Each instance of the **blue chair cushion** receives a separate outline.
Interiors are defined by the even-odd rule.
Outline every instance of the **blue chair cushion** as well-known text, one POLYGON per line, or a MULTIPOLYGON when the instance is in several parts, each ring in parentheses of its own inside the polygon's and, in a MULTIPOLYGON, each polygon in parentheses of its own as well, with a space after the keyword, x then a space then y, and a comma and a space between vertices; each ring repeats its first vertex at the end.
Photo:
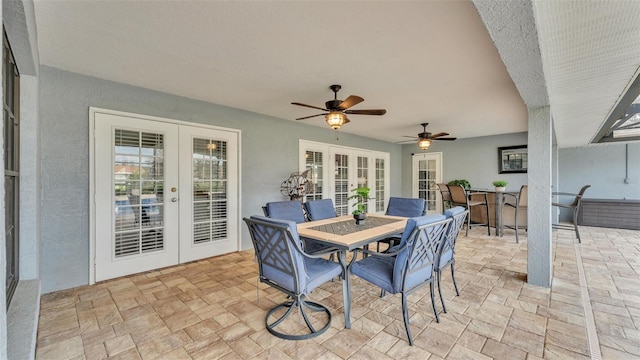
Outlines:
MULTIPOLYGON (((399 252, 393 257, 384 257, 372 255, 351 265, 351 272, 356 275, 390 293, 394 294, 402 291, 402 277, 409 253, 409 246, 399 252)), ((402 236, 401 244, 394 247, 396 249, 400 248, 405 243, 409 240, 414 241, 409 238, 415 228, 446 219, 445 216, 438 214, 424 216, 411 218, 408 220, 402 236)), ((432 267, 424 267, 422 272, 417 273, 407 279, 406 289, 422 282, 432 276, 432 267)))
POLYGON ((358 261, 351 265, 351 272, 355 275, 360 277, 390 293, 396 293, 393 284, 393 278, 392 278, 395 259, 391 257, 368 256, 362 260, 358 261))
POLYGON ((425 211, 425 200, 418 198, 410 198, 390 197, 386 213, 388 215, 396 216, 413 217, 423 216, 425 211))
POLYGON ((307 282, 306 287, 303 291, 306 295, 317 287, 325 283, 338 276, 342 273, 342 267, 339 263, 327 260, 323 258, 304 258, 307 278, 307 282))
POLYGON ((267 213, 270 218, 279 219, 289 220, 298 223, 304 223, 305 221, 304 213, 303 211, 301 202, 297 201, 281 201, 277 202, 270 202, 266 204, 267 213))
MULTIPOLYGON (((443 244, 443 247, 440 256, 438 267, 440 269, 444 268, 453 259, 454 253, 453 247, 455 238, 458 236, 459 231, 462 224, 458 227, 454 226, 457 224, 452 223, 449 229, 449 234, 446 235, 450 244, 443 244)), ((460 206, 456 206, 445 211, 444 214, 447 218, 453 218, 463 213, 466 209, 460 206)))
POLYGON ((332 199, 320 199, 320 200, 307 201, 304 205, 307 211, 309 219, 313 221, 332 218, 336 217, 336 214, 332 199))
MULTIPOLYGON (((301 292, 307 294, 320 285, 328 281, 342 273, 342 268, 340 264, 323 258, 309 258, 298 252, 294 249, 292 249, 293 256, 297 273, 299 278, 298 284, 301 292)), ((294 291, 293 284, 293 278, 288 274, 267 265, 263 265, 263 275, 281 285, 290 291, 294 291)), ((297 229, 296 223, 288 220, 276 219, 260 216, 251 216, 251 219, 255 219, 278 225, 286 225, 293 236, 293 241, 297 241, 301 244, 297 229)), ((279 244, 279 249, 284 250, 284 244, 279 244)))

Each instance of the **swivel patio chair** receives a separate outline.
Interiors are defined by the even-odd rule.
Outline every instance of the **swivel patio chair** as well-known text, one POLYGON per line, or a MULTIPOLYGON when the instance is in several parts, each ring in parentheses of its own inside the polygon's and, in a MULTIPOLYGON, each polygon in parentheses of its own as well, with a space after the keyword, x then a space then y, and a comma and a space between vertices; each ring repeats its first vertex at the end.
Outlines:
MULTIPOLYGON (((302 203, 296 200, 289 201, 268 202, 263 209, 265 211, 265 215, 270 218, 293 221, 298 224, 306 221, 302 203)), ((321 252, 325 252, 333 247, 331 247, 308 238, 302 238, 305 251, 308 253, 313 254, 321 252)))
POLYGON ((467 191, 460 185, 448 185, 449 190, 451 197, 452 206, 462 206, 470 212, 467 218, 467 223, 466 236, 468 236, 469 228, 472 226, 486 226, 487 228, 488 235, 490 235, 490 226, 489 209, 487 193, 481 192, 475 192, 467 194, 467 191), (471 212, 473 207, 484 207, 486 212, 486 223, 472 223, 471 218, 471 212), (485 200, 470 200, 470 195, 477 195, 482 196, 485 200))
POLYGON ((457 238, 467 216, 469 216, 469 211, 460 206, 457 206, 445 211, 444 214, 447 218, 452 219, 445 237, 437 253, 437 257, 435 269, 438 288, 438 290, 444 313, 446 313, 446 307, 441 288, 441 283, 442 271, 448 266, 450 267, 453 284, 458 297, 460 294, 455 278, 455 247, 457 238))
POLYGON ((337 216, 333 202, 331 199, 321 199, 315 200, 308 201, 304 203, 304 208, 306 209, 307 215, 310 221, 314 221, 332 218, 337 217, 337 216))
POLYGON ((443 211, 447 209, 448 208, 452 207, 452 204, 451 195, 448 188, 447 184, 443 183, 438 183, 437 185, 439 189, 441 195, 443 207, 443 211))
POLYGON ((413 338, 410 332, 407 296, 425 284, 429 284, 433 309, 437 322, 439 322, 439 317, 434 298, 434 271, 438 248, 446 235, 451 219, 447 219, 442 215, 430 215, 408 219, 400 245, 396 246, 393 252, 382 253, 356 248, 354 256, 359 252, 370 255, 363 259, 355 262, 351 266, 351 273, 387 292, 394 294, 402 293, 402 311, 409 344, 413 346, 413 338))
MULTIPOLYGON (((286 220, 272 219, 260 216, 253 216, 249 219, 243 218, 248 227, 258 262, 260 282, 264 283, 286 294, 290 300, 276 306, 267 312, 265 319, 266 328, 272 334, 283 339, 294 340, 302 340, 312 338, 324 333, 331 325, 331 311, 325 306, 307 299, 309 293, 319 286, 343 274, 342 265, 322 258, 325 254, 311 255, 306 253, 302 248, 295 222, 286 220), (303 319, 308 330, 301 334, 278 328, 296 309, 303 319), (309 317, 307 310, 315 312, 325 313, 327 317, 326 323, 320 328, 312 324, 312 320, 321 321, 319 316, 309 317), (281 316, 277 315, 281 310, 286 310, 281 316), (270 322, 272 315, 277 319, 270 322)), ((296 320, 291 320, 295 324, 296 320)), ((285 323, 284 328, 288 328, 285 323)))
POLYGON ((578 194, 562 192, 553 192, 552 194, 555 196, 569 196, 573 197, 573 201, 570 203, 559 203, 553 202, 551 205, 563 209, 568 209, 572 210, 573 214, 573 222, 571 225, 567 224, 553 224, 552 227, 556 229, 574 230, 579 243, 581 243, 581 240, 577 222, 579 210, 582 198, 585 192, 591 185, 586 185, 581 188, 578 194))
POLYGON ((515 230, 516 236, 516 243, 519 243, 519 229, 523 229, 527 230, 527 224, 526 219, 520 219, 524 211, 525 217, 526 215, 528 200, 528 189, 527 185, 523 185, 520 190, 521 191, 517 194, 504 193, 505 199, 506 201, 506 196, 514 197, 515 201, 513 203, 505 201, 503 205, 503 212, 502 219, 505 219, 504 212, 505 209, 509 210, 513 209, 514 216, 513 217, 514 221, 514 225, 508 224, 503 224, 503 226, 515 230))
MULTIPOLYGON (((420 198, 412 198, 390 197, 385 214, 388 215, 406 217, 414 217, 425 216, 427 204, 425 200, 420 198)), ((377 251, 380 251, 380 243, 387 243, 390 249, 395 243, 400 241, 402 233, 382 240, 378 241, 377 246, 377 251)))

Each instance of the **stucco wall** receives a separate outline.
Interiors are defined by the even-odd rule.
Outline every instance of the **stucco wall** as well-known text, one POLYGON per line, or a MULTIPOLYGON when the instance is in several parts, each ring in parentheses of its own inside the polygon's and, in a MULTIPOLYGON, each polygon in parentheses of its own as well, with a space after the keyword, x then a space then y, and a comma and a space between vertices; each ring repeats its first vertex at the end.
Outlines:
POLYGON ((585 198, 614 199, 625 199, 640 200, 640 142, 628 143, 628 164, 625 166, 626 151, 625 144, 611 144, 595 145, 587 147, 559 149, 558 155, 559 161, 559 191, 575 193, 583 186, 587 184, 592 185, 585 194, 585 198))
MULTIPOLYGON (((527 144, 527 133, 519 133, 461 139, 454 141, 433 141, 431 148, 426 152, 443 152, 443 171, 442 178, 444 183, 456 179, 467 179, 473 188, 482 188, 493 189, 492 182, 496 180, 504 180, 508 182, 507 189, 517 191, 522 185, 527 183, 527 173, 507 174, 499 174, 498 165, 498 147, 522 145, 527 144)), ((404 176, 402 180, 402 191, 404 196, 411 196, 412 185, 411 172, 412 163, 411 154, 422 152, 415 144, 403 145, 402 151, 403 157, 402 163, 404 176)))
MULTIPOLYGON (((382 151, 390 153, 391 195, 400 195, 401 159, 400 146, 393 144, 342 133, 338 142, 333 130, 265 116, 254 113, 85 76, 43 66, 41 70, 41 102, 42 204, 42 275, 43 293, 85 284, 89 282, 89 119, 89 106, 111 109, 198 123, 209 124, 242 130, 242 156, 242 217, 261 213, 261 207, 265 202, 284 199, 279 191, 280 183, 293 171, 298 170, 298 142, 300 138, 322 142, 382 151)), ((242 247, 246 249, 252 247, 248 233, 243 226, 242 247)))

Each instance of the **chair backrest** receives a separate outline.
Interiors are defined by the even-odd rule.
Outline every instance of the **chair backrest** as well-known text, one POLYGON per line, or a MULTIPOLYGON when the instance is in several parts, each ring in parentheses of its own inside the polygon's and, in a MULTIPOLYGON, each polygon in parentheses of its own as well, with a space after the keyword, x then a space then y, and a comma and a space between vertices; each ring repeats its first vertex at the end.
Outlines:
POLYGON ((249 219, 243 218, 248 227, 258 262, 260 280, 288 293, 299 294, 306 288, 306 273, 305 264, 295 222, 287 220, 269 218, 261 216, 253 216, 249 219))
POLYGON ((520 190, 520 192, 518 198, 518 202, 517 206, 520 207, 527 207, 528 205, 528 187, 527 185, 523 185, 520 190))
POLYGON ((463 207, 457 206, 445 211, 444 214, 448 219, 452 219, 452 221, 438 251, 437 266, 441 268, 452 260, 455 249, 455 244, 461 229, 469 213, 470 212, 463 207))
POLYGON ((332 199, 319 199, 305 202, 304 206, 307 212, 308 218, 312 221, 332 218, 337 216, 333 203, 332 199))
POLYGON ((591 186, 590 185, 586 185, 582 187, 575 199, 573 204, 571 205, 577 207, 581 201, 582 198, 587 189, 591 186))
POLYGON ((434 267, 436 260, 438 248, 445 235, 451 219, 447 219, 442 215, 437 214, 411 218, 407 220, 407 224, 403 233, 403 238, 400 243, 407 245, 397 253, 394 265, 393 278, 393 286, 397 292, 410 290, 427 281, 432 279, 434 267))
POLYGON ((449 192, 451 196, 451 200, 454 204, 459 205, 463 205, 468 207, 468 200, 467 196, 466 191, 461 185, 448 185, 449 192))
POLYGON ((442 183, 438 183, 437 185, 440 191, 442 198, 443 201, 451 201, 451 195, 448 188, 447 184, 442 183))
POLYGON ((415 217, 424 216, 426 213, 426 200, 419 198, 410 198, 394 197, 390 197, 389 202, 387 206, 386 215, 398 216, 411 217, 415 217))
POLYGON ((287 220, 293 221, 296 223, 303 223, 306 221, 301 201, 292 200, 294 201, 288 201, 268 202, 266 205, 266 214, 269 218, 287 220))

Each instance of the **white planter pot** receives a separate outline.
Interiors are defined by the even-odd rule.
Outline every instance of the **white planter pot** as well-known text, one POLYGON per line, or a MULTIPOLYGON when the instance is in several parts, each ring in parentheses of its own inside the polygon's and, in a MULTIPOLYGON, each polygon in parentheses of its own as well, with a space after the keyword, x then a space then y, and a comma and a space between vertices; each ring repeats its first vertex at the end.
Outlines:
POLYGON ((504 192, 506 189, 506 187, 495 187, 495 191, 498 192, 504 192))

